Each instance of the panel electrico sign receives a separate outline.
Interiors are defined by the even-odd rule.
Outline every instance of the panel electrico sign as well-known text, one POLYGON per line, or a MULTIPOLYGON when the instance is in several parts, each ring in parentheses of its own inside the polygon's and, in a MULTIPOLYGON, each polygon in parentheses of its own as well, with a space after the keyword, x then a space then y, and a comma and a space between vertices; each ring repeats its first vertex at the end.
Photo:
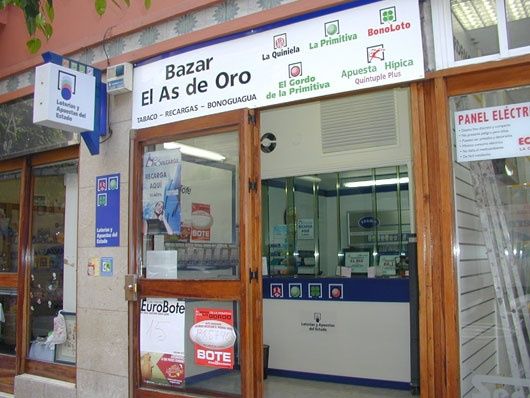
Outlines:
POLYGON ((267 27, 258 33, 250 33, 235 39, 187 51, 138 66, 134 72, 133 111, 133 128, 143 128, 245 107, 259 107, 350 91, 420 79, 424 77, 424 69, 419 9, 417 0, 358 2, 312 16, 298 22, 288 21, 281 26, 267 27))

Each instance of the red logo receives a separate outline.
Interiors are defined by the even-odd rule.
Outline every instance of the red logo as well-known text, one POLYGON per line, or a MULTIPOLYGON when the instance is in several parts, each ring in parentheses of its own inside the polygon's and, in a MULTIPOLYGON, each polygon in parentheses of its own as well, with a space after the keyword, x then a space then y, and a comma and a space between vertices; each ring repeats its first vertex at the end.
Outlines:
POLYGON ((518 142, 519 145, 530 145, 530 136, 525 136, 527 137, 519 137, 518 142))

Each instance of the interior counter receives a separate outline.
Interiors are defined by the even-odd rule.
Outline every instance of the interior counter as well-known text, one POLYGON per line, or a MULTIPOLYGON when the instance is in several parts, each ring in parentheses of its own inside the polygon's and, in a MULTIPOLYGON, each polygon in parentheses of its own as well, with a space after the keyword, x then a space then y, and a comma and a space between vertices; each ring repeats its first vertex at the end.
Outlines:
POLYGON ((373 386, 406 389, 410 389, 410 325, 409 302, 409 280, 405 278, 388 279, 365 278, 263 277, 263 307, 264 343, 270 346, 269 359, 269 373, 286 376, 373 386))

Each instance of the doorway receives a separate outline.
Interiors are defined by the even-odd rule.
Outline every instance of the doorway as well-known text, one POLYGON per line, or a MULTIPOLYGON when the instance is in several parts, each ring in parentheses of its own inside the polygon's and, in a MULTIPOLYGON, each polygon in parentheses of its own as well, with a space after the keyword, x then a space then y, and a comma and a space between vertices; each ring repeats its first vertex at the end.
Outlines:
POLYGON ((139 194, 134 200, 134 231, 135 241, 131 288, 133 295, 130 307, 133 323, 133 339, 132 350, 135 397, 187 396, 194 393, 203 396, 249 396, 258 397, 262 395, 261 306, 258 232, 259 228, 259 160, 255 155, 258 141, 256 120, 252 111, 236 111, 147 130, 135 138, 135 178, 139 194))

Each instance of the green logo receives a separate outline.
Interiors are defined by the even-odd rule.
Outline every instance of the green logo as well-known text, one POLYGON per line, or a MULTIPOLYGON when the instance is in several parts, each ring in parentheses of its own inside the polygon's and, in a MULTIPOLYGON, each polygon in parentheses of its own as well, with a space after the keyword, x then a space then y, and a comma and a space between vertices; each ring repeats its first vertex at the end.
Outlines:
POLYGON ((333 20, 335 21, 332 21, 325 23, 325 36, 333 36, 339 34, 340 29, 339 28, 339 21, 337 20, 333 20))
POLYGON ((380 16, 380 23, 383 24, 387 23, 394 22, 397 20, 396 13, 396 7, 395 6, 391 7, 390 7, 379 10, 380 16))
POLYGON ((296 298, 300 297, 301 293, 301 290, 299 285, 294 285, 290 287, 290 293, 291 297, 296 298))

